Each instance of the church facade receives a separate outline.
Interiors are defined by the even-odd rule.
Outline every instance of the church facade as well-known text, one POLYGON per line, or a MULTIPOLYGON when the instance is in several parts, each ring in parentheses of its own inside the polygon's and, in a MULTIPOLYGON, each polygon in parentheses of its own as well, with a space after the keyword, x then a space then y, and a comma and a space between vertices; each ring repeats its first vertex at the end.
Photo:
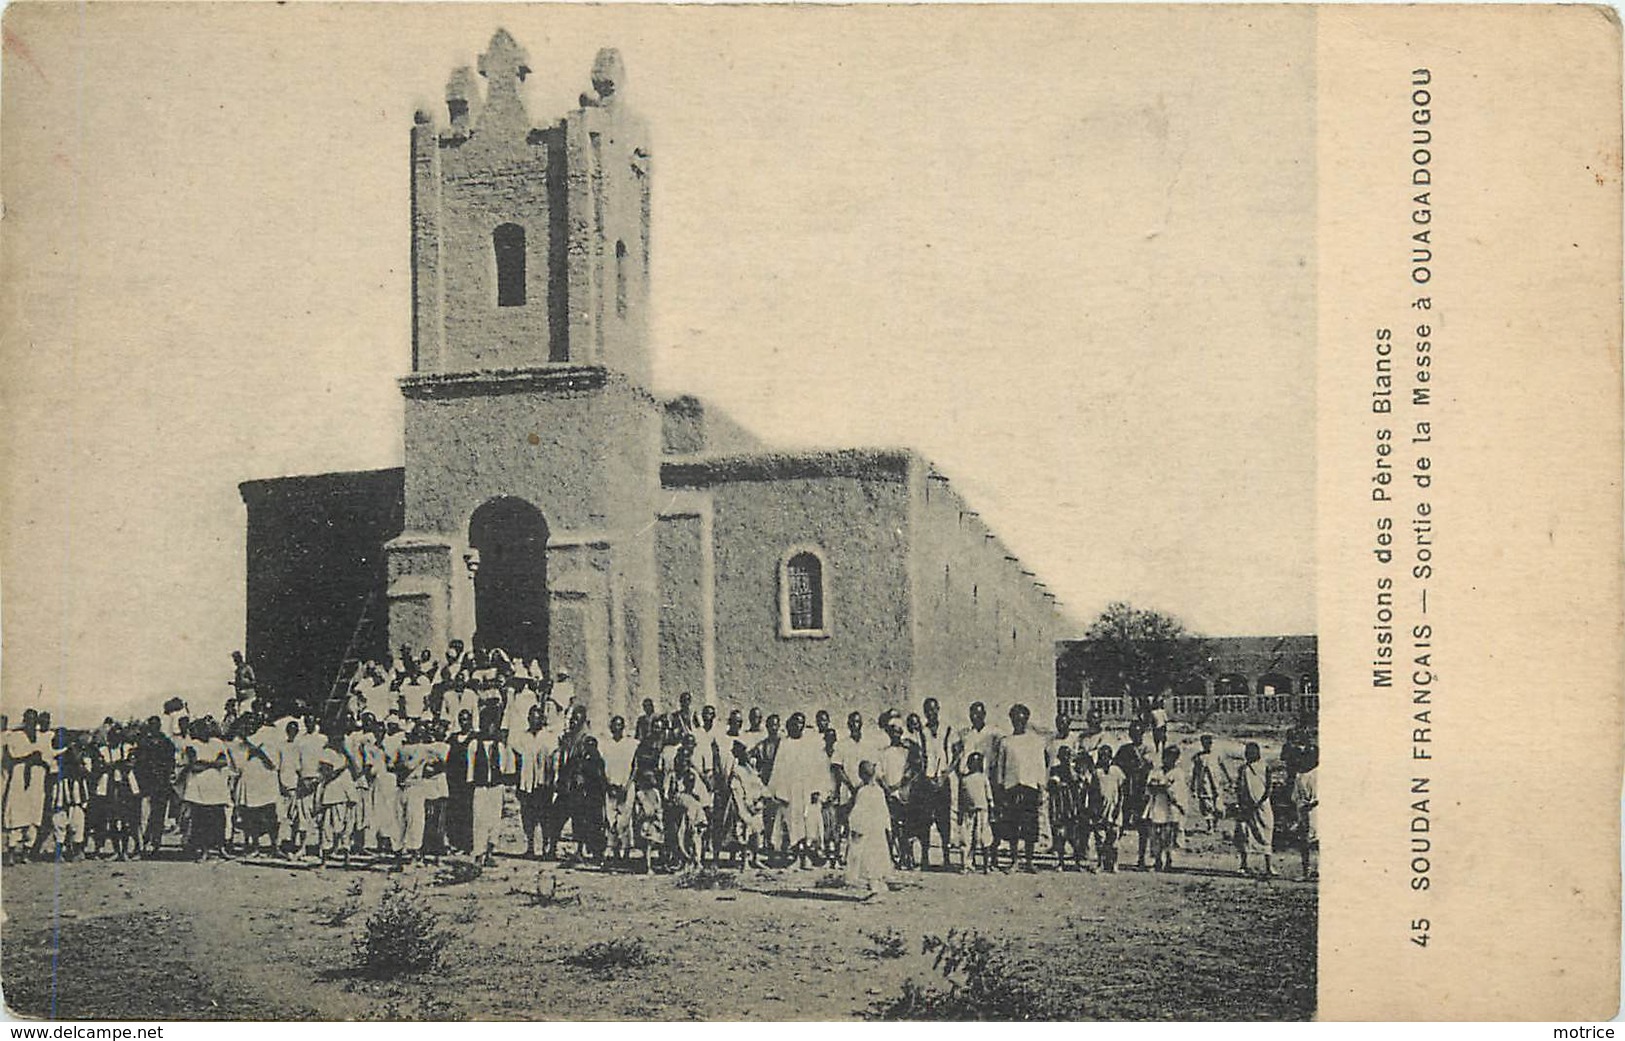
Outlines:
POLYGON ((321 700, 347 661, 406 646, 438 652, 453 638, 540 659, 551 671, 568 671, 595 721, 688 691, 698 703, 868 711, 937 696, 958 719, 970 700, 1045 705, 1054 693, 1056 639, 1068 634, 1056 601, 926 459, 905 448, 775 451, 700 399, 654 395, 648 323, 652 155, 645 127, 625 103, 626 74, 615 51, 600 51, 579 107, 554 122, 534 125, 520 96, 529 59, 505 30, 496 32, 477 67, 452 74, 443 121, 419 111, 411 132, 412 370, 398 381, 404 398, 404 466, 386 470, 250 481, 240 487, 248 512, 247 654, 277 697, 321 700))

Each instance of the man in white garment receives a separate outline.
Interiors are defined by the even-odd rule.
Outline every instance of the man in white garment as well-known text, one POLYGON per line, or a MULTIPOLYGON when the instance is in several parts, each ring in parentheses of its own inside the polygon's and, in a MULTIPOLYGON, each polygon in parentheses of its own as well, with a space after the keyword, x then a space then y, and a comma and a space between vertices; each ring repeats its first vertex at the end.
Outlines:
POLYGON ((632 764, 638 742, 627 735, 624 716, 616 715, 609 721, 609 737, 598 745, 604 762, 607 785, 605 803, 609 853, 613 857, 621 858, 629 855, 632 848, 631 816, 632 764))
POLYGON ((546 818, 551 806, 551 759, 558 747, 558 734, 546 724, 546 714, 543 704, 534 704, 528 708, 526 728, 515 733, 510 732, 508 740, 510 770, 516 775, 515 788, 520 808, 521 824, 526 843, 526 858, 535 858, 537 833, 545 833, 546 818))
POLYGON ((815 844, 822 844, 822 807, 817 801, 829 786, 829 759, 824 755, 822 740, 806 735, 806 716, 799 711, 789 717, 783 739, 779 743, 770 784, 770 794, 783 805, 779 815, 789 850, 795 854, 798 867, 806 869, 815 844))

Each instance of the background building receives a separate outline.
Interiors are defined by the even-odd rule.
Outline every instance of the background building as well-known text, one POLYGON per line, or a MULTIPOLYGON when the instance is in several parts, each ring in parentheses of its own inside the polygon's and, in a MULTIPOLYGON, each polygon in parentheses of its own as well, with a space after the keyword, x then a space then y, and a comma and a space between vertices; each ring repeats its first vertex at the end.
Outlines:
MULTIPOLYGON (((1253 637, 1203 637, 1207 660, 1201 674, 1167 692, 1167 706, 1171 718, 1184 721, 1290 719, 1302 714, 1319 715, 1318 637, 1311 635, 1253 637)), ((1107 720, 1126 720, 1134 711, 1124 698, 1105 692, 1090 692, 1081 664, 1084 640, 1063 640, 1056 645, 1056 709, 1078 719, 1092 706, 1107 720)))

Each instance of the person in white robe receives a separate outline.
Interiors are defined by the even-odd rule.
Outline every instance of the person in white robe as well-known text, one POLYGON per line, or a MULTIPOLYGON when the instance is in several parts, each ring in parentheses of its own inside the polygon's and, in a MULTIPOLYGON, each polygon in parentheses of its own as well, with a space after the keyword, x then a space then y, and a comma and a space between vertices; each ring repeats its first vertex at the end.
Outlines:
POLYGON ((398 777, 394 769, 400 750, 404 743, 404 736, 395 718, 374 724, 375 743, 371 747, 375 749, 376 759, 370 763, 364 759, 364 767, 370 771, 368 776, 372 800, 371 817, 375 840, 380 851, 396 852, 400 850, 404 825, 403 816, 404 810, 398 777))
POLYGON ((44 814, 48 775, 47 760, 51 753, 51 738, 38 729, 38 715, 34 709, 24 711, 21 728, 5 732, 3 746, 5 783, 3 813, 4 843, 8 863, 20 863, 27 859, 37 842, 39 825, 44 814))
POLYGON ((1234 836, 1243 874, 1250 874, 1249 853, 1257 850, 1263 857, 1263 877, 1273 877, 1274 814, 1268 774, 1259 745, 1250 741, 1245 747, 1243 765, 1237 773, 1235 793, 1238 816, 1234 836))
POLYGON ((806 715, 796 711, 787 720, 785 735, 779 744, 769 788, 771 796, 783 806, 778 817, 782 820, 789 850, 796 856, 798 868, 809 868, 809 858, 818 851, 813 842, 821 847, 823 832, 820 796, 829 786, 830 767, 821 740, 806 735, 806 715))
POLYGON ((267 739, 273 733, 262 726, 257 715, 246 716, 242 736, 231 745, 231 761, 237 775, 236 796, 238 823, 249 851, 256 849, 262 836, 268 838, 270 854, 276 853, 279 836, 279 809, 282 796, 279 775, 279 762, 276 745, 267 739))
POLYGON ((886 881, 892 872, 892 863, 887 834, 891 819, 885 792, 876 779, 877 767, 872 761, 862 760, 859 766, 859 786, 848 818, 849 844, 844 879, 847 885, 866 887, 874 900, 889 890, 886 881))

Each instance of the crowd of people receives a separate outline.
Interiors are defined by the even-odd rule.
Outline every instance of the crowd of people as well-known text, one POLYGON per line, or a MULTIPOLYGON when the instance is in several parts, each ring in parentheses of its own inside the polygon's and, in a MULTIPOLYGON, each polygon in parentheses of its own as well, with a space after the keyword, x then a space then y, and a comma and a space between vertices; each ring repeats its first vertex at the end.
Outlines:
POLYGON ((600 732, 563 671, 550 676, 537 662, 453 643, 441 659, 411 651, 362 665, 346 691, 325 706, 278 706, 260 697, 251 667, 235 654, 232 692, 220 715, 194 718, 181 698, 165 702, 162 715, 75 732, 52 728, 50 713, 28 709, 15 730, 3 716, 4 860, 151 857, 173 836, 192 858, 259 856, 325 862, 362 856, 414 862, 451 853, 491 861, 506 801, 516 803, 525 856, 666 871, 707 865, 840 866, 849 881, 878 891, 891 871, 929 869, 934 850, 945 870, 1034 870, 1035 847, 1045 843, 1061 870, 1116 872, 1121 847, 1133 845, 1140 869, 1171 871, 1186 830, 1229 828, 1244 872, 1272 876, 1276 851, 1296 847, 1311 878, 1318 751, 1310 729, 1290 733, 1278 759, 1266 763, 1259 744, 1250 742, 1233 770, 1205 734, 1189 760, 1168 738, 1167 717, 1151 704, 1115 747, 1092 714, 1079 729, 1063 714, 1050 733, 1037 732, 1026 704, 1011 705, 1008 730, 990 723, 984 702, 972 702, 965 726, 948 722, 936 698, 925 697, 918 712, 887 709, 873 720, 854 710, 838 723, 826 709, 787 714, 694 705, 688 692, 667 712, 646 698, 636 719, 612 716, 600 732))

